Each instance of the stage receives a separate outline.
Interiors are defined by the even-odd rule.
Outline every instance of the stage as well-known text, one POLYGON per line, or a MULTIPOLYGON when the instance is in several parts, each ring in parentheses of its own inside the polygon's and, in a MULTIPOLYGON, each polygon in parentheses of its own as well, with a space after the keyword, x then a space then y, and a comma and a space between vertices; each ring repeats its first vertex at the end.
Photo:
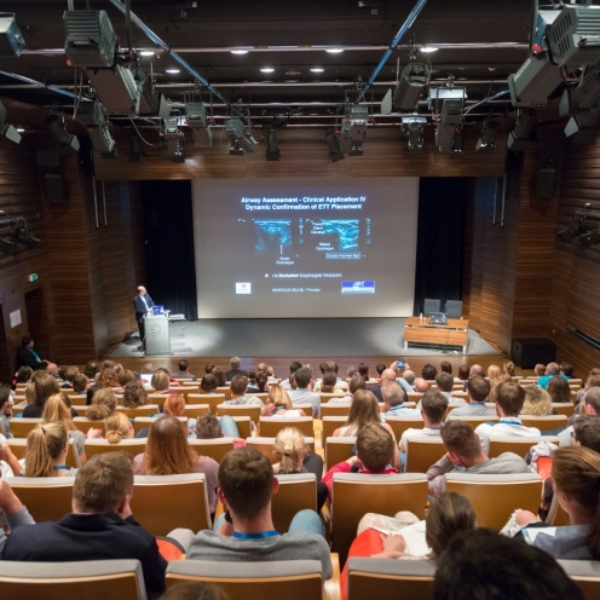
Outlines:
MULTIPOLYGON (((170 324, 171 346, 171 357, 183 358, 196 357, 278 357, 294 359, 300 357, 330 357, 335 359, 349 357, 412 357, 423 356, 442 357, 463 355, 460 350, 437 349, 417 347, 404 348, 404 318, 341 318, 337 319, 208 319, 191 322, 176 322, 170 324)), ((475 330, 468 329, 467 356, 497 356, 501 354, 479 335, 475 330)), ((112 358, 143 358, 144 354, 138 350, 140 341, 136 331, 128 340, 124 341, 106 354, 112 358)))

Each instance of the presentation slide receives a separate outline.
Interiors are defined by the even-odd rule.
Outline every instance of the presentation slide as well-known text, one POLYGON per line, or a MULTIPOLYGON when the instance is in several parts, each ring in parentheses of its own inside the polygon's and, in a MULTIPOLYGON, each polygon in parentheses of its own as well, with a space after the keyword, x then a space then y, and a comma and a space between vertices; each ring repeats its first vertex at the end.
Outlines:
POLYGON ((199 318, 264 318, 397 317, 412 315, 414 297, 419 178, 401 178, 353 179, 347 182, 328 179, 279 178, 275 180, 261 179, 227 180, 196 180, 192 182, 195 251, 199 318))

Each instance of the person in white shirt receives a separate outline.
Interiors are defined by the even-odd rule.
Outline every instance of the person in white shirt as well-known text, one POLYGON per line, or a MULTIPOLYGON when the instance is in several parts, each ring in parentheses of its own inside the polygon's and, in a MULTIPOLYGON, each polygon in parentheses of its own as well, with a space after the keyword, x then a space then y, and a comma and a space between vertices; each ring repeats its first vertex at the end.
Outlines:
POLYGON ((448 400, 449 403, 456 404, 466 404, 465 400, 460 397, 456 397, 452 396, 452 393, 454 385, 454 379, 451 374, 445 372, 441 372, 435 377, 435 381, 438 389, 448 400))
POLYGON ((475 431, 481 439, 481 444, 483 449, 487 454, 490 439, 517 437, 537 438, 541 436, 541 431, 537 428, 524 426, 521 421, 519 415, 525 400, 525 394, 523 388, 513 382, 503 382, 496 387, 496 410, 497 414, 500 418, 499 422, 493 424, 489 423, 485 423, 478 426, 475 431))
POLYGON ((388 381, 383 383, 381 389, 383 404, 381 418, 384 422, 388 416, 408 418, 412 419, 421 418, 420 413, 417 409, 407 408, 404 404, 406 397, 406 393, 397 383, 388 381))
POLYGON ((430 390, 424 394, 420 411, 424 424, 423 428, 408 428, 402 435, 399 445, 403 467, 405 462, 405 455, 407 448, 407 442, 419 439, 432 439, 440 438, 441 425, 448 406, 448 400, 443 394, 436 390, 430 390))

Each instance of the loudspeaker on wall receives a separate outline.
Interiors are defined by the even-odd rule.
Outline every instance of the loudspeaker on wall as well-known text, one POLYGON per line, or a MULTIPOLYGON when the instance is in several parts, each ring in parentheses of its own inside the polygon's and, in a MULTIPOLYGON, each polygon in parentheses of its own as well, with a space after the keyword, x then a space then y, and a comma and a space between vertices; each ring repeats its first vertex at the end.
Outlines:
POLYGON ((551 198, 555 192, 555 177, 556 175, 554 167, 545 167, 538 170, 537 172, 536 193, 538 197, 547 198, 551 198))
POLYGON ((46 174, 43 176, 44 194, 46 199, 50 202, 62 202, 64 198, 64 184, 62 176, 55 174, 46 174))

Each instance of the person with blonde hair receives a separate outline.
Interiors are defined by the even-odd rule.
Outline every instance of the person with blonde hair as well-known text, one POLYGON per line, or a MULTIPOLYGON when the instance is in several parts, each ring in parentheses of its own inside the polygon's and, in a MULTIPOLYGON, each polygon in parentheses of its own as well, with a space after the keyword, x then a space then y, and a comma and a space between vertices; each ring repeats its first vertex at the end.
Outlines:
POLYGON ((494 382, 502 375, 502 371, 500 367, 497 365, 493 364, 488 367, 487 372, 487 377, 492 385, 494 385, 494 382))
POLYGON ((303 409, 294 409, 286 389, 278 384, 270 385, 269 396, 267 399, 265 407, 262 411, 262 416, 271 416, 293 418, 307 416, 303 409))
POLYGON ((43 371, 36 371, 35 376, 32 381, 33 391, 33 403, 25 407, 23 414, 23 418, 41 418, 43 411, 44 405, 50 396, 54 394, 58 394, 60 390, 58 382, 54 377, 43 371))
POLYGON ((130 421, 124 413, 116 412, 106 418, 104 424, 105 438, 109 444, 119 444, 122 440, 134 438, 135 431, 130 421))
POLYGON ((301 431, 293 427, 287 427, 279 431, 275 439, 273 452, 279 461, 273 465, 274 473, 283 475, 308 472, 315 474, 317 482, 317 510, 320 511, 328 496, 327 486, 321 482, 323 471, 323 459, 318 455, 310 452, 310 448, 307 444, 301 431))
POLYGON ((60 422, 64 423, 69 433, 69 438, 73 440, 75 450, 82 466, 86 461, 85 448, 85 436, 83 432, 79 431, 73 421, 70 410, 67 404, 68 400, 68 396, 63 392, 53 395, 49 397, 44 407, 42 418, 45 422, 60 422))
POLYGON ((516 375, 515 366, 514 362, 510 361, 508 361, 503 363, 502 368, 503 373, 512 376, 510 377, 515 377, 516 375))
POLYGON ((88 420, 98 421, 103 420, 115 412, 117 405, 117 401, 115 393, 111 388, 101 388, 94 393, 91 405, 87 412, 87 416, 88 420))
POLYGON ((153 375, 150 382, 152 387, 156 393, 169 393, 170 389, 170 376, 165 370, 161 369, 157 369, 153 375))
POLYGON ((520 412, 521 415, 538 416, 547 416, 553 414, 552 399, 549 393, 545 390, 536 385, 528 385, 523 387, 525 394, 525 399, 523 407, 520 412))
POLYGON ((166 475, 192 473, 203 473, 206 478, 207 490, 210 512, 215 513, 217 500, 216 490, 218 486, 218 473, 219 465, 214 459, 204 456, 200 456, 188 445, 186 427, 174 416, 163 416, 156 420, 150 428, 145 452, 136 456, 134 460, 134 473, 140 475, 166 475))

